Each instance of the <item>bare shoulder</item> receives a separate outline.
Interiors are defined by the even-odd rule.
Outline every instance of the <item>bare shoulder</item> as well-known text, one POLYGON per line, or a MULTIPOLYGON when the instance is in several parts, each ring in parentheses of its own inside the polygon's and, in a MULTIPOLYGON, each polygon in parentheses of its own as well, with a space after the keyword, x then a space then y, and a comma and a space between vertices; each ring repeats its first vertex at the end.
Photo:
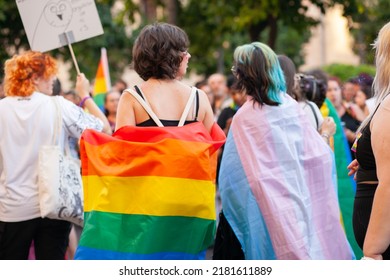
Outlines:
POLYGON ((134 95, 138 95, 138 93, 133 88, 129 88, 125 90, 124 90, 122 94, 121 95, 120 99, 120 103, 128 103, 135 104, 136 102, 136 97, 135 99, 134 95))
POLYGON ((376 113, 375 114, 372 119, 371 128, 373 136, 373 137, 378 136, 381 138, 384 137, 389 137, 390 139, 390 122, 388 121, 390 118, 390 96, 388 95, 381 103, 376 113))
POLYGON ((390 97, 388 94, 388 96, 384 98, 384 99, 379 106, 378 110, 377 111, 373 117, 372 122, 375 123, 380 123, 382 127, 384 124, 389 123, 388 125, 390 126, 390 123, 386 121, 389 119, 390 115, 390 97))
POLYGON ((134 112, 134 110, 137 105, 136 100, 132 94, 129 92, 134 90, 130 89, 126 89, 121 95, 118 105, 116 123, 116 130, 123 126, 130 125, 135 125, 136 123, 134 112))
POLYGON ((372 120, 373 123, 371 127, 371 142, 377 168, 377 173, 379 181, 388 182, 390 183, 390 174, 388 171, 390 167, 390 122, 388 121, 390 118, 390 98, 386 97, 381 103, 381 104, 374 116, 372 120))
POLYGON ((199 104, 201 108, 203 107, 206 111, 208 110, 212 110, 211 107, 211 105, 209 99, 207 95, 203 90, 197 89, 199 97, 199 104))
POLYGON ((206 102, 209 103, 209 100, 207 95, 203 90, 199 89, 197 89, 199 96, 200 100, 202 100, 202 102, 206 102))
POLYGON ((386 96, 382 102, 381 102, 379 110, 380 109, 381 109, 388 112, 386 113, 389 113, 390 111, 390 94, 386 96))
POLYGON ((198 88, 199 98, 199 120, 202 121, 207 130, 210 132, 214 122, 214 114, 208 97, 206 93, 198 88))
POLYGON ((136 93, 134 89, 132 88, 128 88, 124 90, 121 95, 121 98, 129 98, 133 95, 130 93, 134 92, 132 93, 136 93))

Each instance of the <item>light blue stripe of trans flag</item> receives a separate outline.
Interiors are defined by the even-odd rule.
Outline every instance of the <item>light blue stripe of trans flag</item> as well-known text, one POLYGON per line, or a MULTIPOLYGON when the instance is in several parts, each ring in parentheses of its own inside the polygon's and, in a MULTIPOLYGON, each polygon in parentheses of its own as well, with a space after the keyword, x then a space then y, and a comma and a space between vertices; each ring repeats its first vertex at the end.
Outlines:
POLYGON ((276 259, 275 253, 271 241, 265 222, 251 189, 239 157, 233 138, 232 133, 229 133, 225 146, 223 154, 223 160, 220 168, 219 183, 219 187, 222 203, 222 208, 225 216, 242 246, 246 259, 264 259, 271 260, 276 259), (236 185, 232 185, 230 177, 236 178, 240 178, 236 185))

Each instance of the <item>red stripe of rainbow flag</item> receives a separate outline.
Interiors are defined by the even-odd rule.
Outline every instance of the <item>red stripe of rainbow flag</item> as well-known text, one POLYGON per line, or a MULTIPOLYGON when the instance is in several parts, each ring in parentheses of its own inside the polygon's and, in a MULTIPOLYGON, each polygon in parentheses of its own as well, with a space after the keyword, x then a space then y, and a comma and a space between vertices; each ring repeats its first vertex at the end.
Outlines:
POLYGON ((83 133, 80 144, 84 190, 84 207, 85 215, 84 228, 76 255, 76 259, 205 259, 205 250, 213 243, 215 229, 215 196, 214 173, 210 169, 215 169, 214 158, 218 149, 225 141, 225 134, 215 123, 210 135, 201 123, 195 123, 180 127, 122 127, 112 137, 92 130, 87 130, 83 133))

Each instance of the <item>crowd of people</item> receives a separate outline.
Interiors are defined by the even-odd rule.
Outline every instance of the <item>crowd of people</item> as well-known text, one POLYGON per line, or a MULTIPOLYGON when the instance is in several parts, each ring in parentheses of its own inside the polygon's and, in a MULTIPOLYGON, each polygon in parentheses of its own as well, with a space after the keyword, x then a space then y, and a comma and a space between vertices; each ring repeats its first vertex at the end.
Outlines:
MULTIPOLYGON (((183 82, 191 56, 187 34, 179 27, 164 22, 145 26, 134 43, 131 65, 144 82, 135 85, 119 79, 105 97, 103 111, 95 104, 89 80, 79 73, 74 89, 64 92, 57 78, 57 61, 48 54, 32 51, 13 56, 4 65, 4 79, 0 91, 0 259, 204 259, 212 247, 212 259, 390 259, 390 215, 386 205, 390 200, 387 168, 390 164, 388 123, 390 82, 388 72, 390 65, 390 22, 381 28, 376 43, 376 77, 363 73, 344 81, 320 71, 299 72, 289 57, 277 54, 265 44, 258 42, 243 44, 235 49, 230 75, 215 73, 192 85, 183 82), (54 132, 54 111, 51 98, 56 98, 62 107, 61 148, 68 140, 74 157, 98 161, 94 175, 103 177, 106 197, 102 203, 99 197, 89 206, 83 229, 66 221, 42 218, 39 209, 37 171, 39 147, 49 143, 54 132), (102 154, 86 147, 91 138, 100 143, 110 143, 102 154), (107 176, 139 178, 121 183, 117 180, 108 181, 107 176), (111 194, 119 183, 125 195, 111 194)), ((83 170, 83 176, 88 180, 88 170, 83 170)))

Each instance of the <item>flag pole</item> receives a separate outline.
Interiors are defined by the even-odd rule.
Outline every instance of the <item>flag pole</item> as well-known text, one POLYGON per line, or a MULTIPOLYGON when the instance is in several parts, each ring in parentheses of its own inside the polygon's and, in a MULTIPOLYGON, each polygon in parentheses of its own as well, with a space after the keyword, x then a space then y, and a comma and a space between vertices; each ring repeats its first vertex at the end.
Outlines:
POLYGON ((70 43, 70 42, 67 32, 65 32, 65 37, 67 41, 68 46, 73 60, 78 76, 80 73, 79 67, 76 59, 74 53, 72 46, 70 43))
POLYGON ((110 91, 111 89, 111 82, 109 70, 109 66, 108 61, 107 52, 106 48, 102 47, 101 50, 101 57, 103 64, 103 69, 107 91, 110 91))

